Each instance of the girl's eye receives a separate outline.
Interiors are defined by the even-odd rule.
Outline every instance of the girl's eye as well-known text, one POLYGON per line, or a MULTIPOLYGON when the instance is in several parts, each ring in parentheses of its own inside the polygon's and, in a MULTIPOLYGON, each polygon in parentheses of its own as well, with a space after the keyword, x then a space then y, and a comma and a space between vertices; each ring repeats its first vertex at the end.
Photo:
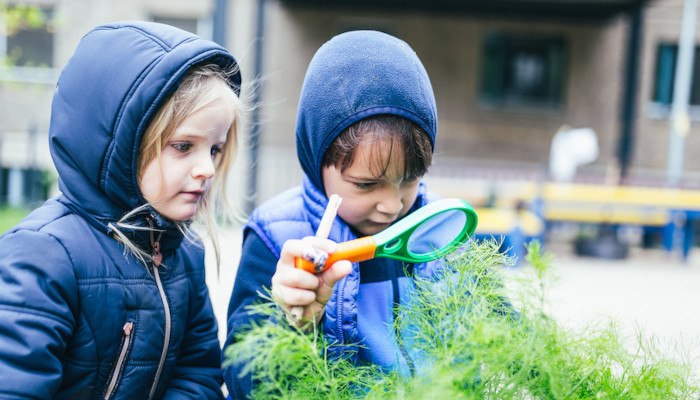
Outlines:
POLYGON ((214 157, 222 153, 223 149, 222 150, 222 146, 218 145, 217 146, 213 146, 211 149, 211 156, 214 157))
POLYGON ((193 144, 189 142, 176 142, 171 144, 171 146, 175 149, 180 152, 186 152, 192 148, 193 144))

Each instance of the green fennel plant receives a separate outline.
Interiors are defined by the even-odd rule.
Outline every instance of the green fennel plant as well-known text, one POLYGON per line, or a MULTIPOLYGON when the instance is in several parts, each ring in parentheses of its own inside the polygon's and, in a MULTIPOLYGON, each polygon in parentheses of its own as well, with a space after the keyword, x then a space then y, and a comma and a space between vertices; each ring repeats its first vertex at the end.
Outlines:
POLYGON ((331 355, 321 333, 316 330, 309 333, 288 324, 282 310, 268 298, 250 310, 263 316, 261 320, 239 334, 237 342, 225 349, 226 360, 245 366, 242 372, 252 373, 256 380, 253 398, 268 399, 549 399, 698 399, 700 388, 691 373, 692 363, 684 358, 686 349, 678 348, 675 355, 661 343, 638 334, 636 344, 631 350, 613 322, 598 323, 576 332, 563 328, 544 312, 546 289, 553 283, 552 258, 541 251, 539 243, 533 242, 528 246, 526 260, 530 264, 532 273, 522 285, 526 289, 516 298, 518 305, 510 305, 504 266, 511 266, 514 260, 499 252, 500 243, 496 240, 470 244, 445 260, 445 268, 432 278, 416 278, 410 302, 400 306, 395 325, 397 336, 416 363, 416 375, 409 377, 384 371, 373 365, 354 365, 345 358, 331 355))

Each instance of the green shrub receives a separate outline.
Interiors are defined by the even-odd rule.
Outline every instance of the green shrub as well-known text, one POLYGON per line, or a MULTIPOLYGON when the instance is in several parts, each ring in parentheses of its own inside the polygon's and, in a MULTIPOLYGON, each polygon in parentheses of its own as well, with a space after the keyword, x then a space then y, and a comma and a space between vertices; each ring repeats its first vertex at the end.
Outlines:
MULTIPOLYGON (((685 360, 683 350, 678 354, 669 353, 663 344, 639 335, 633 350, 612 323, 593 325, 581 332, 574 332, 563 328, 543 312, 546 290, 552 279, 551 258, 541 253, 538 243, 530 244, 526 258, 531 267, 532 274, 521 295, 510 297, 518 303, 517 307, 508 305, 503 266, 513 262, 498 252, 501 243, 491 241, 470 245, 462 252, 446 261, 447 268, 435 279, 418 279, 410 304, 401 306, 394 328, 402 330, 401 339, 412 354, 422 354, 429 363, 412 378, 386 373, 371 365, 354 365, 344 359, 329 357, 322 336, 316 331, 308 334, 285 323, 260 322, 239 335, 239 341, 225 349, 227 360, 246 363, 245 372, 252 372, 258 381, 253 397, 268 399, 467 399, 697 399, 700 392, 691 364, 685 360)), ((286 321, 284 313, 268 299, 266 303, 255 306, 251 311, 265 315, 264 321, 286 321)))

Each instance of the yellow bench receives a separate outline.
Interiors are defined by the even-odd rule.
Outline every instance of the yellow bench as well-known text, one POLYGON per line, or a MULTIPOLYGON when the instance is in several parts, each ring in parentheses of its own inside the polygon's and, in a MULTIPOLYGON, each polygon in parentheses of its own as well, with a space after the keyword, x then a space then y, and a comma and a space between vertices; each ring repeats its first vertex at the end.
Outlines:
POLYGON ((522 196, 527 201, 534 201, 539 198, 542 202, 542 215, 548 221, 562 221, 619 224, 630 224, 648 226, 664 226, 672 221, 671 214, 677 211, 700 211, 700 191, 693 190, 584 184, 547 183, 538 188, 531 185, 522 196))

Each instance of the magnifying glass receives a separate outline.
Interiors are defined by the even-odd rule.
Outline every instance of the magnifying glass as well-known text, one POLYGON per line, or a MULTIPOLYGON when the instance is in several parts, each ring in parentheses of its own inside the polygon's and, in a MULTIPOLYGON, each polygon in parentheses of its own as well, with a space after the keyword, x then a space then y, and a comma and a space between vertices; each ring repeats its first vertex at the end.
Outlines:
POLYGON ((478 219, 476 213, 468 203, 458 199, 443 199, 428 204, 405 217, 400 221, 379 233, 349 241, 338 243, 337 251, 331 254, 324 260, 316 260, 316 264, 301 257, 295 259, 295 266, 309 272, 316 273, 323 271, 339 260, 348 260, 352 262, 359 262, 378 257, 385 257, 415 263, 430 261, 444 256, 459 248, 474 232, 478 219))

